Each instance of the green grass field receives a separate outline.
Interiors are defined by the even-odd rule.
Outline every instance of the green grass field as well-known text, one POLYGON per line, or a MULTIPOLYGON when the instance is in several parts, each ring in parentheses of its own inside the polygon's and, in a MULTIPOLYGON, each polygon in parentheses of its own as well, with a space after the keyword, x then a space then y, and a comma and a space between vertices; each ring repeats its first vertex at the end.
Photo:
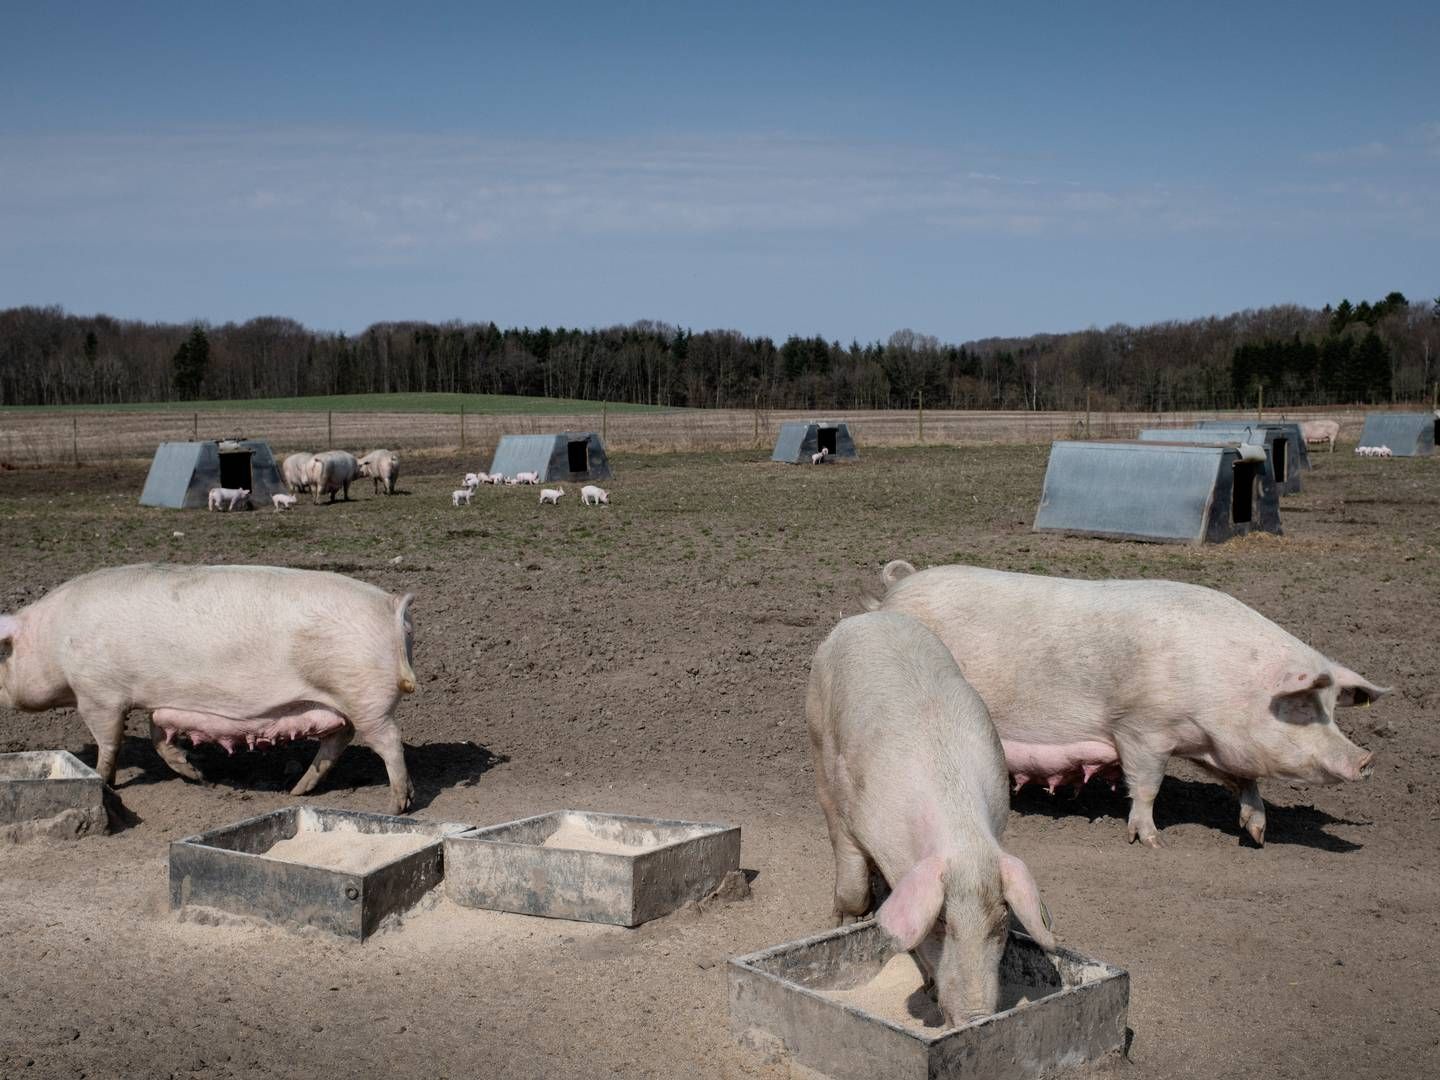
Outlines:
POLYGON ((602 406, 617 413, 653 413, 682 411, 666 407, 569 399, 479 394, 431 393, 405 393, 401 394, 365 394, 235 400, 153 402, 101 405, 33 406, 0 406, 0 413, 131 412, 173 411, 182 413, 223 411, 298 412, 380 412, 458 414, 462 407, 468 415, 538 415, 600 412, 602 406))

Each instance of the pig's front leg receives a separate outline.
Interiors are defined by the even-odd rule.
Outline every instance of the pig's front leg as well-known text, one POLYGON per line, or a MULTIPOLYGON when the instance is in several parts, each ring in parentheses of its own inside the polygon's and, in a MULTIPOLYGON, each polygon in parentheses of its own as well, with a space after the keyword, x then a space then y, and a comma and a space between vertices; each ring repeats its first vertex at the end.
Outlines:
POLYGON ((115 705, 103 704, 77 695, 77 710, 97 743, 97 758, 96 771, 106 785, 114 786, 118 751, 124 734, 125 708, 115 705))
POLYGON ((322 738, 317 753, 310 766, 291 791, 292 795, 308 795, 326 774, 348 746, 354 736, 354 728, 346 726, 322 738))
POLYGON ((1266 816, 1264 803, 1258 788, 1258 781, 1250 780, 1243 783, 1239 790, 1240 804, 1239 825, 1244 828, 1258 846, 1263 846, 1266 823, 1266 816))
POLYGON ((1143 741, 1116 733, 1116 744, 1131 800, 1131 807, 1127 825, 1127 834, 1130 842, 1139 841, 1153 849, 1164 846, 1153 819, 1153 805, 1164 778, 1169 752, 1147 745, 1143 741))
POLYGON ((203 782, 203 776, 190 761, 179 746, 167 740, 163 729, 156 725, 152 716, 149 723, 150 737, 155 750, 164 763, 175 773, 185 779, 197 782, 203 782))

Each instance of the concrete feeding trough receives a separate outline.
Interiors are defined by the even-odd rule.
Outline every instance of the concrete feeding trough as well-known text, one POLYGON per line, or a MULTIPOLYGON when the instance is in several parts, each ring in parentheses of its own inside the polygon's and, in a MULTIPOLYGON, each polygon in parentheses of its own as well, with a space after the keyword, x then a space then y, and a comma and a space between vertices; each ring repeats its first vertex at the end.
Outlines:
POLYGON ((107 831, 108 819, 104 803, 104 783, 99 774, 65 750, 52 750, 0 754, 0 833, 15 841, 36 836, 74 837, 107 831))
POLYGON ((289 807, 170 843, 170 897, 172 910, 195 905, 258 918, 287 927, 314 927, 360 940, 372 934, 386 916, 407 910, 444 878, 442 837, 467 830, 469 825, 421 821, 406 817, 307 807, 289 807))
POLYGON ((728 971, 731 1031, 742 1043, 764 1053, 782 1050, 798 1063, 838 1080, 945 1080, 962 1077, 1007 1078, 1030 1077, 1097 1060, 1126 1043, 1130 976, 1123 970, 1063 948, 1049 957, 1025 934, 1011 931, 1002 959, 1000 1012, 958 1027, 946 1027, 908 954, 896 954, 874 921, 867 921, 731 960, 728 971))
POLYGON ((1259 445, 1264 448, 1266 459, 1264 484, 1274 488, 1278 496, 1301 492, 1301 473, 1288 455, 1289 436, 1276 427, 1256 426, 1219 429, 1211 428, 1161 428, 1140 430, 1138 437, 1143 442, 1181 442, 1199 444, 1259 445))
POLYGON ((1036 531, 1159 542, 1218 543, 1254 531, 1281 533, 1277 485, 1265 483, 1268 462, 1264 454, 1230 442, 1197 444, 1130 441, 1096 442, 1054 442, 1034 525, 1036 531))
POLYGON ((570 810, 562 810, 446 838, 446 896, 464 906, 634 927, 708 895, 739 865, 741 835, 739 827, 570 810))
POLYGON ((1362 447, 1390 447, 1392 456, 1433 456, 1440 431, 1440 415, 1433 413, 1370 413, 1366 416, 1363 430, 1358 445, 1362 447))

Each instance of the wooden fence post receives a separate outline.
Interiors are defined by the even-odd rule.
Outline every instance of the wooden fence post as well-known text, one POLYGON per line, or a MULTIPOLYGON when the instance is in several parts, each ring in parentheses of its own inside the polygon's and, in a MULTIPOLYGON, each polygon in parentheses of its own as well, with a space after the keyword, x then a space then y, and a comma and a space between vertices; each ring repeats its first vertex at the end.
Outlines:
POLYGON ((464 402, 462 401, 459 407, 459 446, 462 453, 466 448, 465 417, 464 402))
POLYGON ((602 433, 601 431, 602 444, 608 444, 608 402, 602 401, 602 433))
POLYGON ((1257 389, 1257 422, 1263 421, 1263 383, 1257 389))
POLYGON ((79 467, 80 461, 78 451, 78 417, 72 416, 72 450, 75 467, 79 467))
POLYGON ((1088 441, 1091 437, 1091 389, 1087 385, 1086 394, 1085 436, 1088 441))
POLYGON ((327 449, 333 448, 333 412, 327 412, 327 449))
POLYGON ((920 444, 924 445, 923 410, 923 390, 918 393, 918 408, 917 412, 918 432, 918 439, 920 444))
POLYGON ((198 442, 198 412, 192 414, 192 441, 198 442))

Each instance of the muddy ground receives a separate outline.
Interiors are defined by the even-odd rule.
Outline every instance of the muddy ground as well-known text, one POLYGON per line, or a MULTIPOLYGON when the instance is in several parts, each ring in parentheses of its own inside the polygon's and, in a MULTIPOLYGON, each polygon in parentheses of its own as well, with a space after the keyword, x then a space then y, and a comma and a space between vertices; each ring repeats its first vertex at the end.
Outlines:
MULTIPOLYGON (((399 710, 422 818, 488 824, 565 806, 740 824, 752 897, 685 911, 633 931, 467 910, 437 900, 365 944, 250 925, 186 921, 167 911, 166 843, 282 805, 306 753, 194 754, 213 782, 189 785, 159 765, 134 715, 116 789, 129 823, 114 835, 0 848, 0 1076, 784 1077, 801 1073, 738 1048, 727 1031, 725 959, 827 927, 831 878, 828 842, 814 794, 801 708, 810 654, 837 617, 858 611, 856 586, 892 557, 1091 577, 1175 578, 1224 589, 1395 693, 1372 708, 1342 712, 1341 726, 1379 757, 1369 782, 1332 788, 1261 785, 1271 807, 1265 848, 1241 840, 1233 797, 1187 765, 1174 765, 1155 808, 1165 850, 1126 845, 1124 796, 1096 786, 1077 799, 1028 790, 1016 797, 1006 841, 1034 870, 1064 943, 1131 972, 1131 1054, 1087 1071, 1125 1077, 1428 1076, 1440 1070, 1436 932, 1440 927, 1440 694, 1434 677, 1440 577, 1440 460, 1364 460, 1320 453, 1304 493, 1284 500, 1286 534, 1197 549, 1035 536, 1029 529, 1045 464, 1043 446, 869 450, 858 465, 774 466, 758 455, 616 456, 612 506, 538 508, 533 489, 482 489, 471 508, 452 509, 447 495, 473 460, 408 457, 400 495, 278 514, 211 514, 138 508, 144 466, 0 473, 0 610, 13 610, 81 571, 139 561, 254 562, 335 570, 416 594, 418 691, 399 710)), ((64 747, 93 762, 95 749, 74 713, 0 713, 0 751, 64 747)), ((310 804, 385 812, 389 793, 378 757, 352 746, 310 804)), ((263 679, 238 656, 228 677, 263 679)))

